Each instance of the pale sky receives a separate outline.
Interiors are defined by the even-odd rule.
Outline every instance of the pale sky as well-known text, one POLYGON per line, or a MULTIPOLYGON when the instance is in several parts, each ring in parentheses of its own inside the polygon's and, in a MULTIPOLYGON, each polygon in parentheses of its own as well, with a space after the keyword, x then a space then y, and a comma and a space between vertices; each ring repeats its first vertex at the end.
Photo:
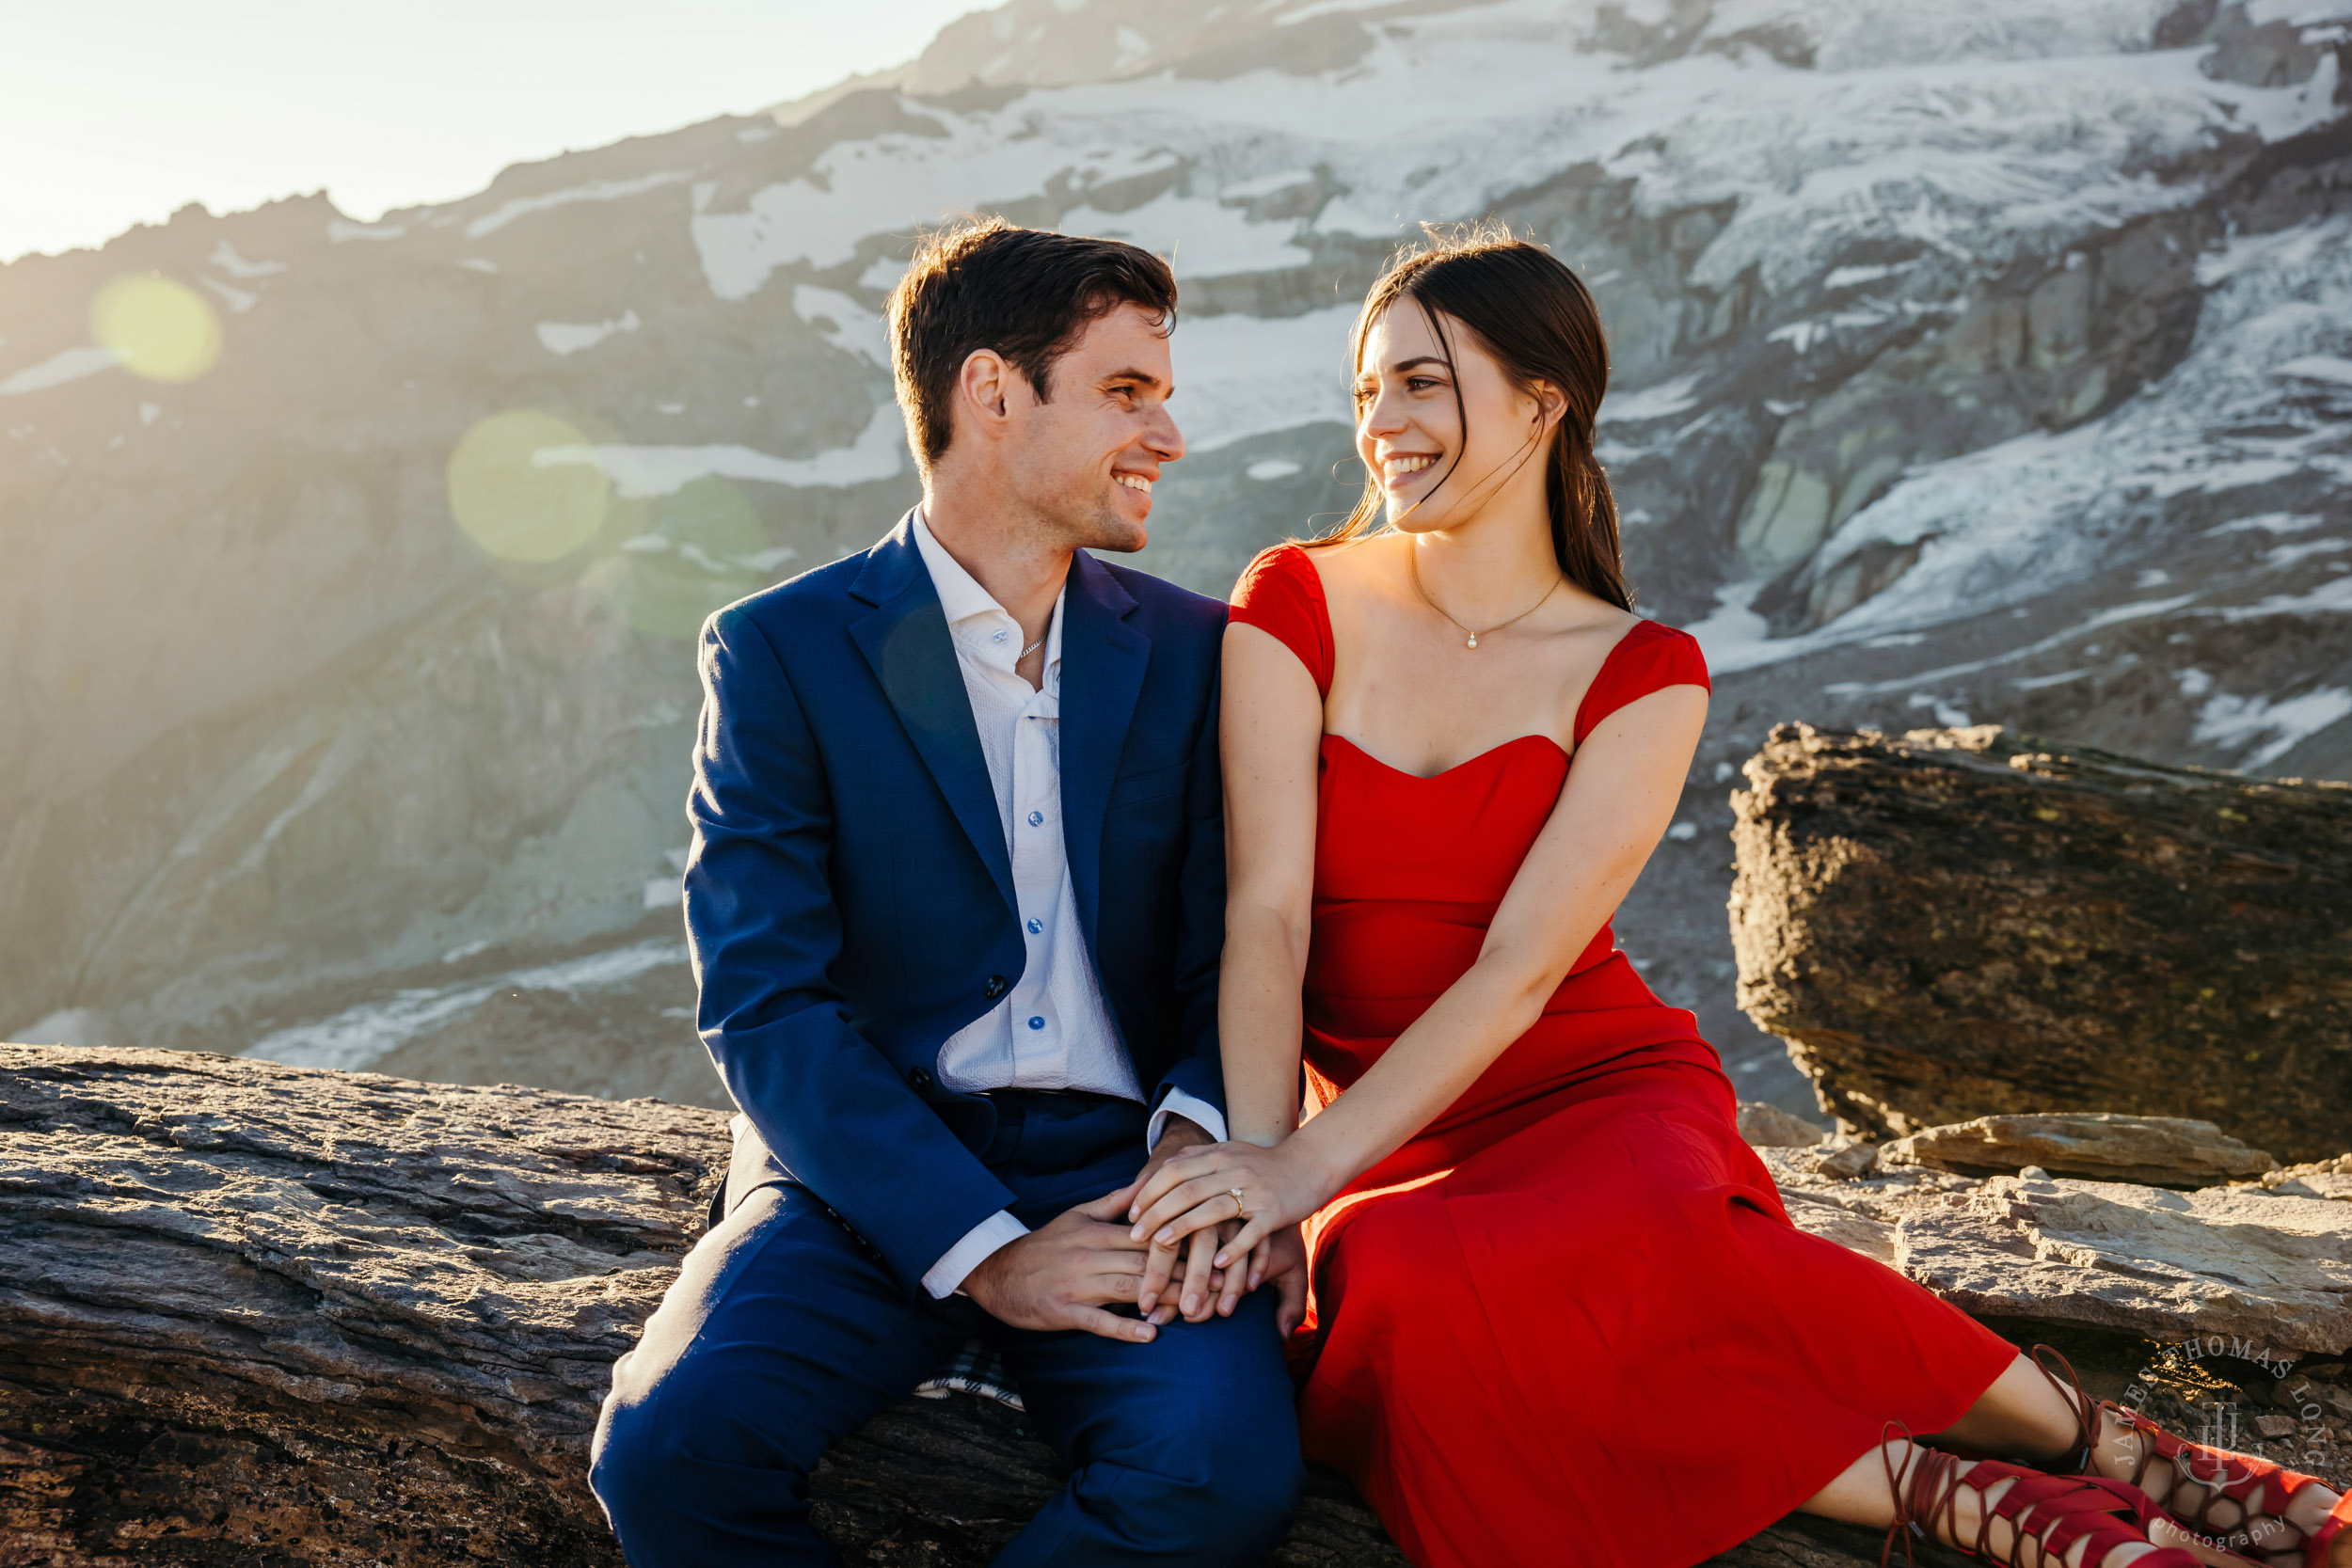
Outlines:
POLYGON ((98 245, 137 222, 157 222, 192 199, 222 214, 324 187, 345 214, 366 221, 393 207, 454 198, 480 189, 502 166, 770 105, 915 55, 946 22, 990 0, 0 0, 0 262, 29 252, 98 245))

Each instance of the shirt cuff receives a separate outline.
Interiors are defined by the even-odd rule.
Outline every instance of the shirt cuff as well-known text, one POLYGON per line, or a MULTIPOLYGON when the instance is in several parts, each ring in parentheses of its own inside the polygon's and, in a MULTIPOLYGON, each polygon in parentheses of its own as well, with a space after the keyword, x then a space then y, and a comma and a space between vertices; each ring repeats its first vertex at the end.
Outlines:
POLYGON ((1180 1114, 1202 1128, 1216 1142, 1228 1142, 1228 1130, 1224 1117, 1218 1109, 1179 1088, 1171 1088, 1151 1118, 1147 1138, 1147 1155, 1155 1148, 1162 1135, 1168 1117, 1171 1114, 1180 1114))
POLYGON ((1029 1233, 1028 1228, 1005 1211, 1000 1211, 974 1227, 927 1272, 919 1283, 934 1298, 944 1298, 955 1292, 971 1272, 1001 1247, 1029 1233))

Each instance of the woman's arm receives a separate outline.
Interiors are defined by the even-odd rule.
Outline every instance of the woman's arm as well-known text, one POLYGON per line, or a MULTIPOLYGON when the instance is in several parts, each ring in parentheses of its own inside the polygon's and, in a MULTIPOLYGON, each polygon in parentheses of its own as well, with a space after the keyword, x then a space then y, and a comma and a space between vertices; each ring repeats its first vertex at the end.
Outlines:
POLYGON ((1296 1130, 1302 1027, 1301 994, 1310 937, 1323 702, 1312 677, 1287 646, 1258 626, 1238 623, 1229 626, 1224 641, 1221 748, 1224 775, 1228 896, 1217 1017, 1232 1139, 1262 1146, 1277 1145, 1296 1130))
MULTIPOLYGON (((1619 709, 1596 728, 1577 752, 1558 801, 1501 902, 1478 958, 1345 1093, 1279 1147, 1262 1155, 1228 1143, 1169 1161, 1138 1196, 1138 1233, 1174 1238, 1232 1216, 1236 1184, 1249 1195, 1249 1223, 1219 1254, 1221 1267, 1272 1229, 1298 1222, 1437 1117, 1516 1039, 1533 1026, 1574 961, 1629 890, 1671 820, 1708 710, 1705 689, 1684 685, 1653 692, 1619 709)), ((1229 1096, 1233 1046, 1228 1039, 1229 1096)))
MULTIPOLYGON (((1229 1136, 1238 1144, 1271 1147, 1297 1128, 1302 984, 1310 934, 1323 700, 1311 675, 1280 640, 1254 626, 1234 622, 1226 629, 1223 651, 1220 746, 1224 798, 1227 906, 1216 1002, 1229 1136)), ((1256 1237, 1209 1291, 1219 1231, 1209 1226, 1192 1231, 1181 1308, 1187 1322, 1234 1310, 1243 1292, 1274 1278, 1283 1300, 1278 1316, 1286 1333, 1304 1312, 1303 1252, 1294 1233, 1279 1243, 1256 1237)), ((1174 1238, 1152 1251, 1138 1305, 1151 1315, 1174 1266, 1174 1238)))

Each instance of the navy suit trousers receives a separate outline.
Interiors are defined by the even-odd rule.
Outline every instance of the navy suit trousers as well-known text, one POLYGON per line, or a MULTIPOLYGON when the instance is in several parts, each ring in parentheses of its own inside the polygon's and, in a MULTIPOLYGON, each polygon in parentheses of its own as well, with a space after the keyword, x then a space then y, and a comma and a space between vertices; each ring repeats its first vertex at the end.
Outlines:
MULTIPOLYGON (((596 1436, 590 1479, 633 1568, 763 1568, 839 1561, 808 1523, 808 1476, 827 1449, 928 1376, 976 1333, 1000 1347, 1037 1429, 1073 1468, 1069 1482, 995 1560, 1003 1568, 1144 1564, 1227 1568, 1262 1560, 1281 1542, 1298 1500, 1304 1471, 1270 1290, 1247 1294, 1232 1317, 1169 1323, 1147 1345, 1087 1334, 1013 1330, 962 1298, 912 1297, 807 1190, 785 1181, 753 1191, 692 1250, 637 1348, 621 1357, 596 1436)), ((1146 1113, 1138 1104, 1077 1096, 1004 1095, 997 1134, 981 1160, 1015 1194, 1012 1213, 1032 1227, 1128 1182, 1141 1165, 1146 1113)))

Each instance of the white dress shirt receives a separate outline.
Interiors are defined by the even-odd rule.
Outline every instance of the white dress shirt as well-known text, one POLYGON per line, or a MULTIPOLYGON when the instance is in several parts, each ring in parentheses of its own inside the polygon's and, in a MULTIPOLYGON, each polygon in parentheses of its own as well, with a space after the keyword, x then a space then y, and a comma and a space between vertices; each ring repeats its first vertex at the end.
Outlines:
MULTIPOLYGON (((1033 689, 1015 668, 1024 647, 1020 625, 937 541, 918 507, 912 531, 945 612, 1007 838, 1012 881, 1026 949, 1022 977, 993 1009, 951 1036, 940 1049, 936 1077, 944 1086, 966 1093, 1000 1088, 1078 1089, 1141 1101, 1145 1097, 1104 999, 1078 917, 1061 819, 1059 707, 1064 590, 1051 612, 1041 687, 1033 689)), ((934 1298, 951 1294, 977 1263, 1028 1229, 1002 1210, 971 1230, 923 1276, 922 1284, 934 1298)), ((1182 1114, 1222 1140, 1227 1130, 1216 1107, 1173 1089, 1152 1117, 1146 1148, 1156 1144, 1169 1113, 1182 1114)))

